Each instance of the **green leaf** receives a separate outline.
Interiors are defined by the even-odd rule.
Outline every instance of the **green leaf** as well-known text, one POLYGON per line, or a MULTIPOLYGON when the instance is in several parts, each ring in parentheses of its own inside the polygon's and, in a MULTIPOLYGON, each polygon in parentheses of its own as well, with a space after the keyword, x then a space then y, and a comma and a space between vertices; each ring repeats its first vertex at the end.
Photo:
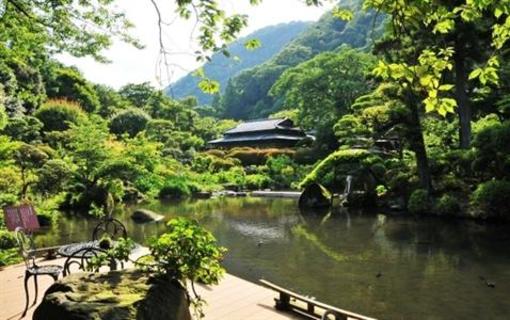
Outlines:
POLYGON ((440 86, 439 87, 439 91, 449 91, 454 88, 454 85, 450 84, 445 84, 440 86))
POLYGON ((244 47, 248 50, 254 50, 262 46, 261 42, 257 39, 250 39, 244 43, 244 47))
POLYGON ((332 11, 333 16, 341 20, 348 21, 352 20, 353 19, 353 15, 352 11, 338 7, 335 7, 332 11))
POLYGON ((469 75, 468 79, 471 80, 479 77, 482 72, 482 69, 480 68, 476 68, 478 69, 474 69, 469 75))
POLYGON ((218 93, 220 88, 220 86, 219 82, 209 79, 204 79, 200 81, 198 85, 201 90, 205 93, 212 94, 218 93))

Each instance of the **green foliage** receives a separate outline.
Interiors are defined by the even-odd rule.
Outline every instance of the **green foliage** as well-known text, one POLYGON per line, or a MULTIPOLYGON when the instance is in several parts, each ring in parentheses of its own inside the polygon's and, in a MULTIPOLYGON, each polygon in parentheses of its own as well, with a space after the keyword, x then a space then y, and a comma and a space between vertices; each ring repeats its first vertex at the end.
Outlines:
POLYGON ((459 200, 453 196, 446 194, 444 194, 444 195, 440 197, 436 204, 435 211, 437 214, 447 216, 458 216, 460 215, 460 211, 459 200))
POLYGON ((16 264, 21 262, 22 260, 21 256, 19 254, 19 250, 16 248, 13 248, 9 249, 0 249, 0 267, 16 264))
POLYGON ((10 118, 7 124, 3 130, 3 134, 10 136, 12 139, 25 142, 26 143, 37 143, 41 141, 41 131, 43 127, 43 123, 35 117, 29 116, 20 116, 16 117, 10 118))
MULTIPOLYGON (((275 83, 286 70, 314 57, 321 52, 334 51, 344 44, 356 48, 365 48, 372 43, 371 36, 377 38, 381 31, 383 17, 377 17, 375 12, 371 11, 366 12, 361 9, 361 2, 353 1, 342 5, 342 9, 348 9, 353 15, 352 20, 348 22, 340 20, 330 12, 326 14, 317 22, 313 24, 289 43, 277 54, 271 59, 251 69, 244 70, 229 80, 221 101, 221 109, 225 111, 225 117, 239 119, 252 119, 264 117, 275 112, 282 102, 270 96, 269 92, 275 83)), ((334 76, 331 80, 325 78, 320 82, 334 81, 334 76)), ((263 40, 263 44, 268 42, 263 40)), ((288 107, 298 107, 293 105, 288 107)), ((311 77, 315 76, 312 72, 311 77)))
POLYGON ((345 175, 349 174, 365 166, 370 158, 370 154, 367 150, 359 149, 348 149, 344 150, 340 150, 332 153, 319 163, 315 167, 299 184, 299 188, 304 188, 310 184, 315 182, 320 183, 326 186, 330 185, 335 182, 333 176, 336 170, 337 175, 341 178, 345 179, 345 175))
POLYGON ((109 125, 112 133, 119 135, 126 133, 131 137, 133 137, 137 134, 142 131, 146 128, 147 124, 150 120, 150 116, 142 110, 134 108, 130 108, 132 109, 127 109, 120 112, 113 117, 109 125))
POLYGON ((0 230, 0 249, 9 249, 17 247, 16 237, 15 239, 14 233, 6 230, 0 230))
POLYGON ((159 192, 159 199, 177 199, 189 196, 191 195, 192 191, 194 191, 192 185, 185 179, 181 177, 170 177, 165 180, 163 186, 159 192))
POLYGON ((58 159, 50 159, 41 166, 37 171, 38 180, 34 187, 37 191, 44 195, 55 194, 65 190, 65 188, 69 181, 72 174, 72 169, 66 161, 58 159))
MULTIPOLYGON (((206 285, 217 284, 225 272, 221 265, 226 249, 218 245, 217 241, 211 233, 203 228, 195 221, 180 217, 171 220, 167 225, 169 230, 156 239, 152 239, 149 244, 150 255, 154 263, 149 266, 149 270, 161 276, 180 281, 184 288, 187 288, 187 282, 191 280, 191 285, 198 281, 206 285)), ((197 295, 192 303, 199 317, 203 317, 202 306, 204 301, 197 295)))
POLYGON ((86 116, 78 104, 65 100, 50 100, 34 112, 34 116, 43 124, 42 132, 59 131, 63 131, 69 129, 70 124, 76 124, 86 117, 86 116))
POLYGON ((484 182, 478 185, 471 197, 471 201, 477 208, 482 210, 481 216, 489 218, 509 219, 510 203, 508 200, 508 196, 510 193, 510 182, 505 180, 492 180, 490 181, 484 182))
POLYGON ((99 109, 100 102, 93 85, 86 80, 77 69, 73 68, 64 67, 56 65, 49 69, 46 81, 46 92, 49 98, 54 99, 62 99, 75 102, 84 110, 89 113, 94 112, 99 109))
POLYGON ((267 148, 263 149, 247 147, 239 147, 230 149, 226 156, 230 158, 235 158, 240 160, 243 165, 258 165, 265 164, 268 159, 272 157, 284 156, 292 157, 296 151, 290 149, 267 148))
MULTIPOLYGON (((220 85, 220 89, 223 91, 229 79, 243 71, 265 62, 280 51, 284 45, 307 27, 309 23, 299 21, 262 28, 245 37, 239 39, 228 45, 227 50, 230 56, 226 56, 221 52, 214 53, 211 57, 211 61, 206 63, 203 67, 203 74, 210 79, 216 80, 220 85), (253 51, 248 50, 244 45, 251 40, 258 40, 262 45, 253 51)), ((211 104, 213 100, 213 96, 204 93, 197 87, 200 80, 195 74, 191 73, 170 86, 165 90, 168 94, 177 98, 181 98, 189 96, 196 96, 200 105, 207 104, 211 104)), ((256 44, 256 42, 250 42, 250 44, 256 44)))
POLYGON ((154 87, 147 82, 137 84, 128 84, 124 86, 119 90, 119 94, 132 105, 139 108, 143 108, 156 91, 154 87))
POLYGON ((226 251, 226 249, 218 245, 216 240, 210 232, 204 229, 195 221, 180 217, 171 220, 167 225, 168 231, 156 239, 152 239, 149 244, 149 249, 156 263, 152 268, 153 271, 161 275, 165 275, 177 280, 184 282, 189 281, 199 281, 205 284, 216 284, 225 272, 220 264, 226 251))
POLYGON ((270 94, 276 97, 283 97, 283 108, 295 108, 299 110, 298 123, 306 128, 318 129, 325 127, 330 129, 339 117, 347 112, 356 98, 366 93, 371 88, 366 78, 374 60, 372 56, 352 49, 343 48, 337 53, 323 53, 293 68, 286 70, 271 89, 270 94))
POLYGON ((408 209, 410 213, 415 214, 430 214, 432 207, 431 201, 428 194, 426 190, 420 189, 415 189, 411 194, 408 203, 408 209))
POLYGON ((506 121, 502 123, 496 123, 489 125, 480 130, 473 140, 473 145, 476 149, 476 155, 473 164, 473 169, 481 173, 486 177, 495 177, 499 179, 506 177, 510 177, 510 121, 506 121))
POLYGON ((268 188, 271 186, 272 182, 271 177, 270 179, 267 175, 261 174, 247 174, 245 178, 245 187, 250 190, 260 190, 268 188))
POLYGON ((284 155, 269 157, 266 162, 266 165, 268 169, 268 175, 272 182, 272 186, 278 189, 289 188, 293 182, 299 181, 302 177, 300 176, 297 164, 289 157, 284 155))

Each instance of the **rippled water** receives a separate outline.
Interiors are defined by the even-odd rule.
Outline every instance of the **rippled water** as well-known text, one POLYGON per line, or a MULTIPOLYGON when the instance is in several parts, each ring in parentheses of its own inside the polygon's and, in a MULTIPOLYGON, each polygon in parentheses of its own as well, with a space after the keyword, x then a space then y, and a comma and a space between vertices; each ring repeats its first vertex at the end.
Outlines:
MULTIPOLYGON (((300 213, 294 199, 226 198, 168 203, 152 203, 145 206, 168 217, 185 216, 196 218, 216 235, 220 243, 229 249, 224 265, 229 272, 252 281, 263 278, 332 305, 382 319, 510 319, 510 226, 480 224, 475 222, 388 216, 376 213, 336 212, 328 214, 300 213), (495 284, 493 289, 481 277, 495 284)), ((96 221, 66 216, 58 225, 36 236, 38 245, 52 245, 89 239, 96 221)), ((142 243, 148 238, 164 231, 165 223, 138 225, 132 222, 129 215, 133 208, 118 210, 117 217, 127 225, 131 237, 142 243)))

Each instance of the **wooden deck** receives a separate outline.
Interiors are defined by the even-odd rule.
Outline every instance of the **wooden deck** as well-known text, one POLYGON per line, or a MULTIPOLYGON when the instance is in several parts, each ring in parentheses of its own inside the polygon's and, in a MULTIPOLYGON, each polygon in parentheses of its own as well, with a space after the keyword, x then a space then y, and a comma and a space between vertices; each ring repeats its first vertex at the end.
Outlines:
MULTIPOLYGON (((274 309, 274 299, 277 294, 273 291, 231 275, 227 274, 219 285, 210 287, 200 285, 196 286, 198 292, 208 303, 205 312, 207 320, 217 320, 221 319, 234 320, 258 320, 303 319, 293 314, 280 312, 274 309)), ((20 264, 0 270, 0 319, 5 320, 21 319, 21 314, 24 308, 25 296, 23 285, 24 265, 20 264)), ((45 292, 52 282, 51 277, 39 276, 39 295, 37 305, 41 300, 45 292)), ((40 264, 58 264, 63 265, 64 259, 40 262, 40 264)), ((31 307, 23 319, 31 319, 35 307, 31 307)), ((29 287, 32 300, 34 293, 33 281, 31 278, 29 287)))

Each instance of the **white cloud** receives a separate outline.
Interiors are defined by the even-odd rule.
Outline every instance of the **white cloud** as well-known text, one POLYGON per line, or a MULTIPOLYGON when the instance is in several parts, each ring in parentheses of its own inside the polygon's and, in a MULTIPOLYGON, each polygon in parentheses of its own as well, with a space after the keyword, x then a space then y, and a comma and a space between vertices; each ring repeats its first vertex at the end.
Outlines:
MULTIPOLYGON (((92 58, 75 58, 65 54, 56 57, 62 62, 69 65, 74 65, 80 69, 89 80, 118 88, 128 83, 150 82, 158 87, 165 87, 169 82, 165 75, 161 81, 157 77, 161 68, 157 67, 159 52, 157 20, 156 12, 149 0, 119 0, 118 5, 136 26, 131 32, 145 45, 145 49, 140 50, 121 42, 115 42, 111 48, 103 54, 113 62, 106 64, 97 63, 92 58)), ((331 5, 324 7, 307 7, 301 0, 266 0, 259 6, 250 6, 248 0, 223 0, 223 5, 230 11, 249 15, 249 24, 242 35, 246 35, 265 26, 286 22, 304 20, 317 20, 331 5)), ((199 66, 191 54, 194 50, 195 42, 189 39, 193 28, 193 22, 177 19, 166 29, 165 44, 176 54, 171 54, 172 72, 171 79, 175 80, 199 66)), ((172 7, 174 0, 158 0, 167 22, 176 16, 172 7)))

